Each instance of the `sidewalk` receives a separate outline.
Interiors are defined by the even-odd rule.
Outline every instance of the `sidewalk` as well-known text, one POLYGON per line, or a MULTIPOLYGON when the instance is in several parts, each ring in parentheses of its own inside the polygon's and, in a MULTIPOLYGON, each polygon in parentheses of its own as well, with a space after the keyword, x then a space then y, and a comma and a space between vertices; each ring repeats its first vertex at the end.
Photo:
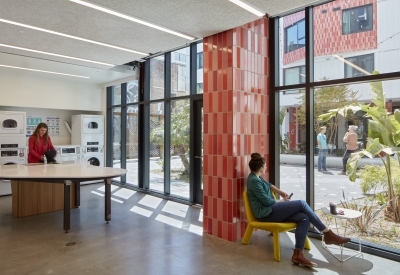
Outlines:
MULTIPOLYGON (((334 168, 324 173, 318 172, 318 170, 314 168, 315 178, 315 210, 316 210, 329 205, 329 202, 340 203, 340 199, 343 201, 342 189, 343 190, 347 199, 364 197, 359 186, 359 178, 354 182, 350 181, 347 176, 337 174, 342 170, 334 168)), ((293 192, 293 196, 292 199, 305 199, 306 193, 306 169, 304 165, 291 165, 281 164, 280 176, 280 189, 289 194, 293 192)))

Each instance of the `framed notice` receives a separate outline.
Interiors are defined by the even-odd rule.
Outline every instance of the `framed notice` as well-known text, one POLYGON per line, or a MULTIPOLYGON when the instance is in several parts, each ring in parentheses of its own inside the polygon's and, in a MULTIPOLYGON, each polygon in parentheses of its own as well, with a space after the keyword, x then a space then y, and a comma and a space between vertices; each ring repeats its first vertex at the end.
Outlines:
POLYGON ((48 133, 51 137, 58 136, 59 136, 60 132, 60 118, 58 117, 46 117, 46 123, 48 127, 48 133))
POLYGON ((31 116, 27 116, 26 131, 26 136, 29 137, 32 135, 36 128, 38 124, 42 122, 42 117, 31 116))

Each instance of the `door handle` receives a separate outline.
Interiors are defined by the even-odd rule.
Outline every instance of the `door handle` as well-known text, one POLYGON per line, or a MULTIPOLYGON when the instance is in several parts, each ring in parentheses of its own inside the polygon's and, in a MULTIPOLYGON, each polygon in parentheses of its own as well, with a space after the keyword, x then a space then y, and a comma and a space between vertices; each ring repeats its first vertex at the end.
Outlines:
POLYGON ((195 158, 201 159, 203 157, 201 156, 195 156, 195 158))

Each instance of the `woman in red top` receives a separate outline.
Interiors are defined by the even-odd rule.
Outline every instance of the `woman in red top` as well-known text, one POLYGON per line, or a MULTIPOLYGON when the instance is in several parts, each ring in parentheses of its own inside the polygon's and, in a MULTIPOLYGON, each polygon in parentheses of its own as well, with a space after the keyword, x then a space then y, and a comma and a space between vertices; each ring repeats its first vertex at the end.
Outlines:
POLYGON ((39 123, 41 124, 38 124, 33 134, 29 137, 28 144, 29 151, 28 158, 28 163, 36 163, 43 162, 44 160, 44 153, 49 150, 55 150, 54 146, 53 146, 49 135, 48 134, 48 128, 47 124, 43 123, 39 123))

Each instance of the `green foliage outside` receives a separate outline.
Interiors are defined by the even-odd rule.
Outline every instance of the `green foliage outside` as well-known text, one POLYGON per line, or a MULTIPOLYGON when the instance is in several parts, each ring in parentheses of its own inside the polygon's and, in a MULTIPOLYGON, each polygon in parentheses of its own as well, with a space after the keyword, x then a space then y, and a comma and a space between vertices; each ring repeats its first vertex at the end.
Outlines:
MULTIPOLYGON (((190 174, 189 155, 190 133, 190 100, 181 100, 173 102, 176 104, 171 115, 171 124, 170 143, 174 150, 175 155, 178 155, 180 158, 184 167, 184 170, 182 174, 190 174)), ((162 148, 160 149, 164 148, 164 120, 161 120, 158 125, 151 130, 150 135, 150 141, 158 145, 162 148)), ((164 158, 163 154, 159 157, 161 158, 160 163, 164 164, 163 158, 164 158)))
MULTIPOLYGON (((332 116, 331 119, 322 121, 316 118, 320 115, 327 112, 332 109, 340 108, 345 105, 356 102, 358 91, 353 91, 346 85, 342 85, 340 86, 333 86, 323 87, 315 90, 314 95, 314 123, 313 127, 316 134, 320 132, 320 127, 325 126, 327 127, 327 144, 333 144, 337 145, 337 136, 338 126, 340 122, 339 119, 339 115, 332 116)), ((298 110, 296 116, 299 128, 304 129, 306 128, 306 115, 305 104, 306 96, 303 90, 302 96, 298 98, 301 102, 301 105, 298 110)), ((323 80, 327 80, 327 78, 323 78, 323 80)))
MULTIPOLYGON (((331 110, 327 113, 319 116, 319 120, 326 122, 340 114, 346 115, 350 110, 355 111, 361 110, 365 112, 365 116, 370 118, 368 121, 368 141, 365 149, 352 154, 346 166, 349 179, 354 182, 356 179, 356 174, 359 160, 364 156, 371 158, 378 157, 382 160, 383 165, 386 172, 387 182, 387 190, 389 202, 389 210, 392 214, 393 221, 400 222, 400 195, 396 190, 393 167, 391 163, 395 161, 390 155, 397 154, 397 161, 400 165, 400 111, 396 110, 393 114, 388 114, 386 108, 386 99, 383 90, 382 81, 369 83, 372 91, 371 98, 372 104, 366 104, 362 102, 355 103, 331 110)), ((379 74, 379 71, 374 71, 373 74, 379 74)))

